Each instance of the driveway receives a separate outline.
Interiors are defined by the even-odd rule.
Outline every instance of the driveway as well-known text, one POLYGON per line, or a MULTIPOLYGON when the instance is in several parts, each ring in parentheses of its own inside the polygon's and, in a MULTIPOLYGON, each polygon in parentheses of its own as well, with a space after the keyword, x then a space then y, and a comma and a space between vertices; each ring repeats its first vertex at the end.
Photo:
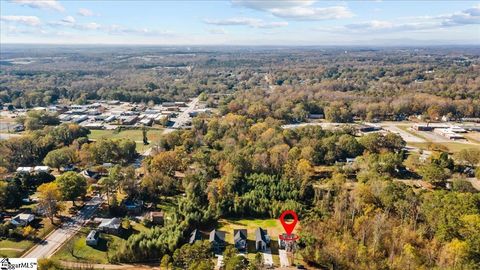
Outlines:
POLYGON ((286 267, 290 266, 290 264, 287 254, 288 253, 284 250, 280 249, 279 251, 280 265, 282 267, 286 267))
POLYGON ((218 254, 214 255, 217 257, 217 263, 215 269, 221 269, 221 268, 223 265, 223 255, 216 255, 218 254))
POLYGON ((85 205, 79 212, 76 216, 69 221, 63 224, 57 229, 50 234, 46 239, 42 241, 27 252, 21 257, 27 258, 48 258, 52 256, 67 240, 78 232, 82 227, 85 221, 87 221, 95 212, 103 201, 101 197, 96 196, 89 200, 85 205))
POLYGON ((273 257, 271 251, 270 247, 269 249, 268 247, 264 252, 262 252, 264 263, 265 266, 273 266, 273 257))

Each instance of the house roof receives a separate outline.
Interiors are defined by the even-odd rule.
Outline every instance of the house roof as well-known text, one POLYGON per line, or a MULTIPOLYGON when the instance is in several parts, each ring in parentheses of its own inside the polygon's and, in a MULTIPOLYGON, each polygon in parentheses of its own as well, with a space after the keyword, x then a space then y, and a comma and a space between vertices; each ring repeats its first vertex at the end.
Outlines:
POLYGON ((121 219, 119 218, 113 218, 111 219, 105 219, 100 223, 99 228, 104 228, 119 229, 121 225, 121 219))
POLYGON ((34 219, 35 217, 36 216, 32 214, 22 213, 20 214, 19 214, 12 218, 12 219, 16 220, 20 220, 29 221, 34 219))
POLYGON ((98 236, 98 232, 95 230, 91 230, 87 236, 87 240, 95 240, 98 236))
POLYGON ((87 169, 85 170, 84 170, 80 173, 84 176, 91 178, 96 178, 98 177, 98 173, 95 172, 87 169))
POLYGON ((189 239, 189 243, 192 244, 196 241, 198 240, 202 240, 202 236, 200 232, 196 228, 191 234, 189 239))
POLYGON ((50 169, 50 167, 48 166, 35 166, 34 169, 36 171, 49 171, 50 169))
POLYGON ((162 211, 152 211, 151 213, 150 211, 150 216, 153 217, 164 217, 164 212, 162 211))
POLYGON ((266 235, 267 237, 267 232, 261 228, 259 227, 258 227, 255 232, 256 242, 261 241, 266 243, 267 242, 266 235))
POLYGON ((19 172, 29 172, 33 171, 33 167, 18 167, 16 171, 19 172))
POLYGON ((209 241, 212 242, 222 243, 225 242, 225 237, 226 233, 224 231, 212 230, 210 233, 209 237, 209 241))
POLYGON ((247 238, 247 230, 245 229, 234 229, 234 242, 236 243, 241 240, 246 240, 247 238))

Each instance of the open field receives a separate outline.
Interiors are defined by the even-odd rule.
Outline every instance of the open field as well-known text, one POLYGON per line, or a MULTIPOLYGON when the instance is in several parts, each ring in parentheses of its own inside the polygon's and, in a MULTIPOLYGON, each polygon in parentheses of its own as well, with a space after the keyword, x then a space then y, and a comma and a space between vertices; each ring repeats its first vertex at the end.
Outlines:
MULTIPOLYGON (((137 151, 142 152, 151 146, 143 144, 143 133, 141 129, 129 129, 127 130, 123 130, 119 132, 116 130, 91 130, 89 138, 93 140, 106 139, 118 139, 125 138, 130 139, 136 142, 136 147, 137 151)), ((148 129, 147 136, 150 144, 154 144, 158 142, 160 137, 163 132, 163 128, 148 129)))
MULTIPOLYGON (((91 134, 89 136, 90 139, 96 140, 105 138, 106 139, 110 139, 108 138, 114 139, 127 138, 132 140, 137 141, 143 142, 143 134, 141 129, 130 129, 126 130, 123 130, 119 132, 116 130, 91 130, 91 134)), ((162 134, 163 129, 148 129, 147 135, 149 142, 157 142, 162 134)))
MULTIPOLYGON (((480 145, 478 144, 470 144, 454 142, 444 142, 440 143, 434 143, 444 146, 448 149, 449 152, 453 153, 458 152, 464 149, 479 149, 480 151, 480 145)), ((428 146, 429 146, 429 143, 408 143, 408 145, 424 150, 430 150, 428 146)))
POLYGON ((480 144, 480 132, 471 132, 464 134, 465 137, 470 141, 480 144))

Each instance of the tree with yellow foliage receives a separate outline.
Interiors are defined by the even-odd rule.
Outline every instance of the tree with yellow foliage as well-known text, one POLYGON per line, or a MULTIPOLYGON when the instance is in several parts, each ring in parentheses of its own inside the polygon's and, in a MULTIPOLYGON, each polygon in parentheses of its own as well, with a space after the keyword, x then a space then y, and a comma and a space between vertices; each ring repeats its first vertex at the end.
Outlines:
POLYGON ((61 203, 62 195, 58 186, 55 182, 49 182, 51 183, 46 183, 39 186, 37 190, 39 194, 39 207, 44 213, 52 222, 56 214, 61 210, 63 205, 61 203))

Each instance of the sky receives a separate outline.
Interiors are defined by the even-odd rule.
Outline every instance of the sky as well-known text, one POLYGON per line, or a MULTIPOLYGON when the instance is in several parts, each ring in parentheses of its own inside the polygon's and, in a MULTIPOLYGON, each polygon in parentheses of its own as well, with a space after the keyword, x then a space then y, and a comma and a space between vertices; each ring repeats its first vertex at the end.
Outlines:
POLYGON ((372 1, 278 0, 274 1, 262 0, 162 1, 93 0, 0 0, 0 44, 16 43, 39 44, 129 44, 158 45, 274 45, 278 46, 313 45, 428 45, 469 44, 480 45, 480 1, 372 1))

